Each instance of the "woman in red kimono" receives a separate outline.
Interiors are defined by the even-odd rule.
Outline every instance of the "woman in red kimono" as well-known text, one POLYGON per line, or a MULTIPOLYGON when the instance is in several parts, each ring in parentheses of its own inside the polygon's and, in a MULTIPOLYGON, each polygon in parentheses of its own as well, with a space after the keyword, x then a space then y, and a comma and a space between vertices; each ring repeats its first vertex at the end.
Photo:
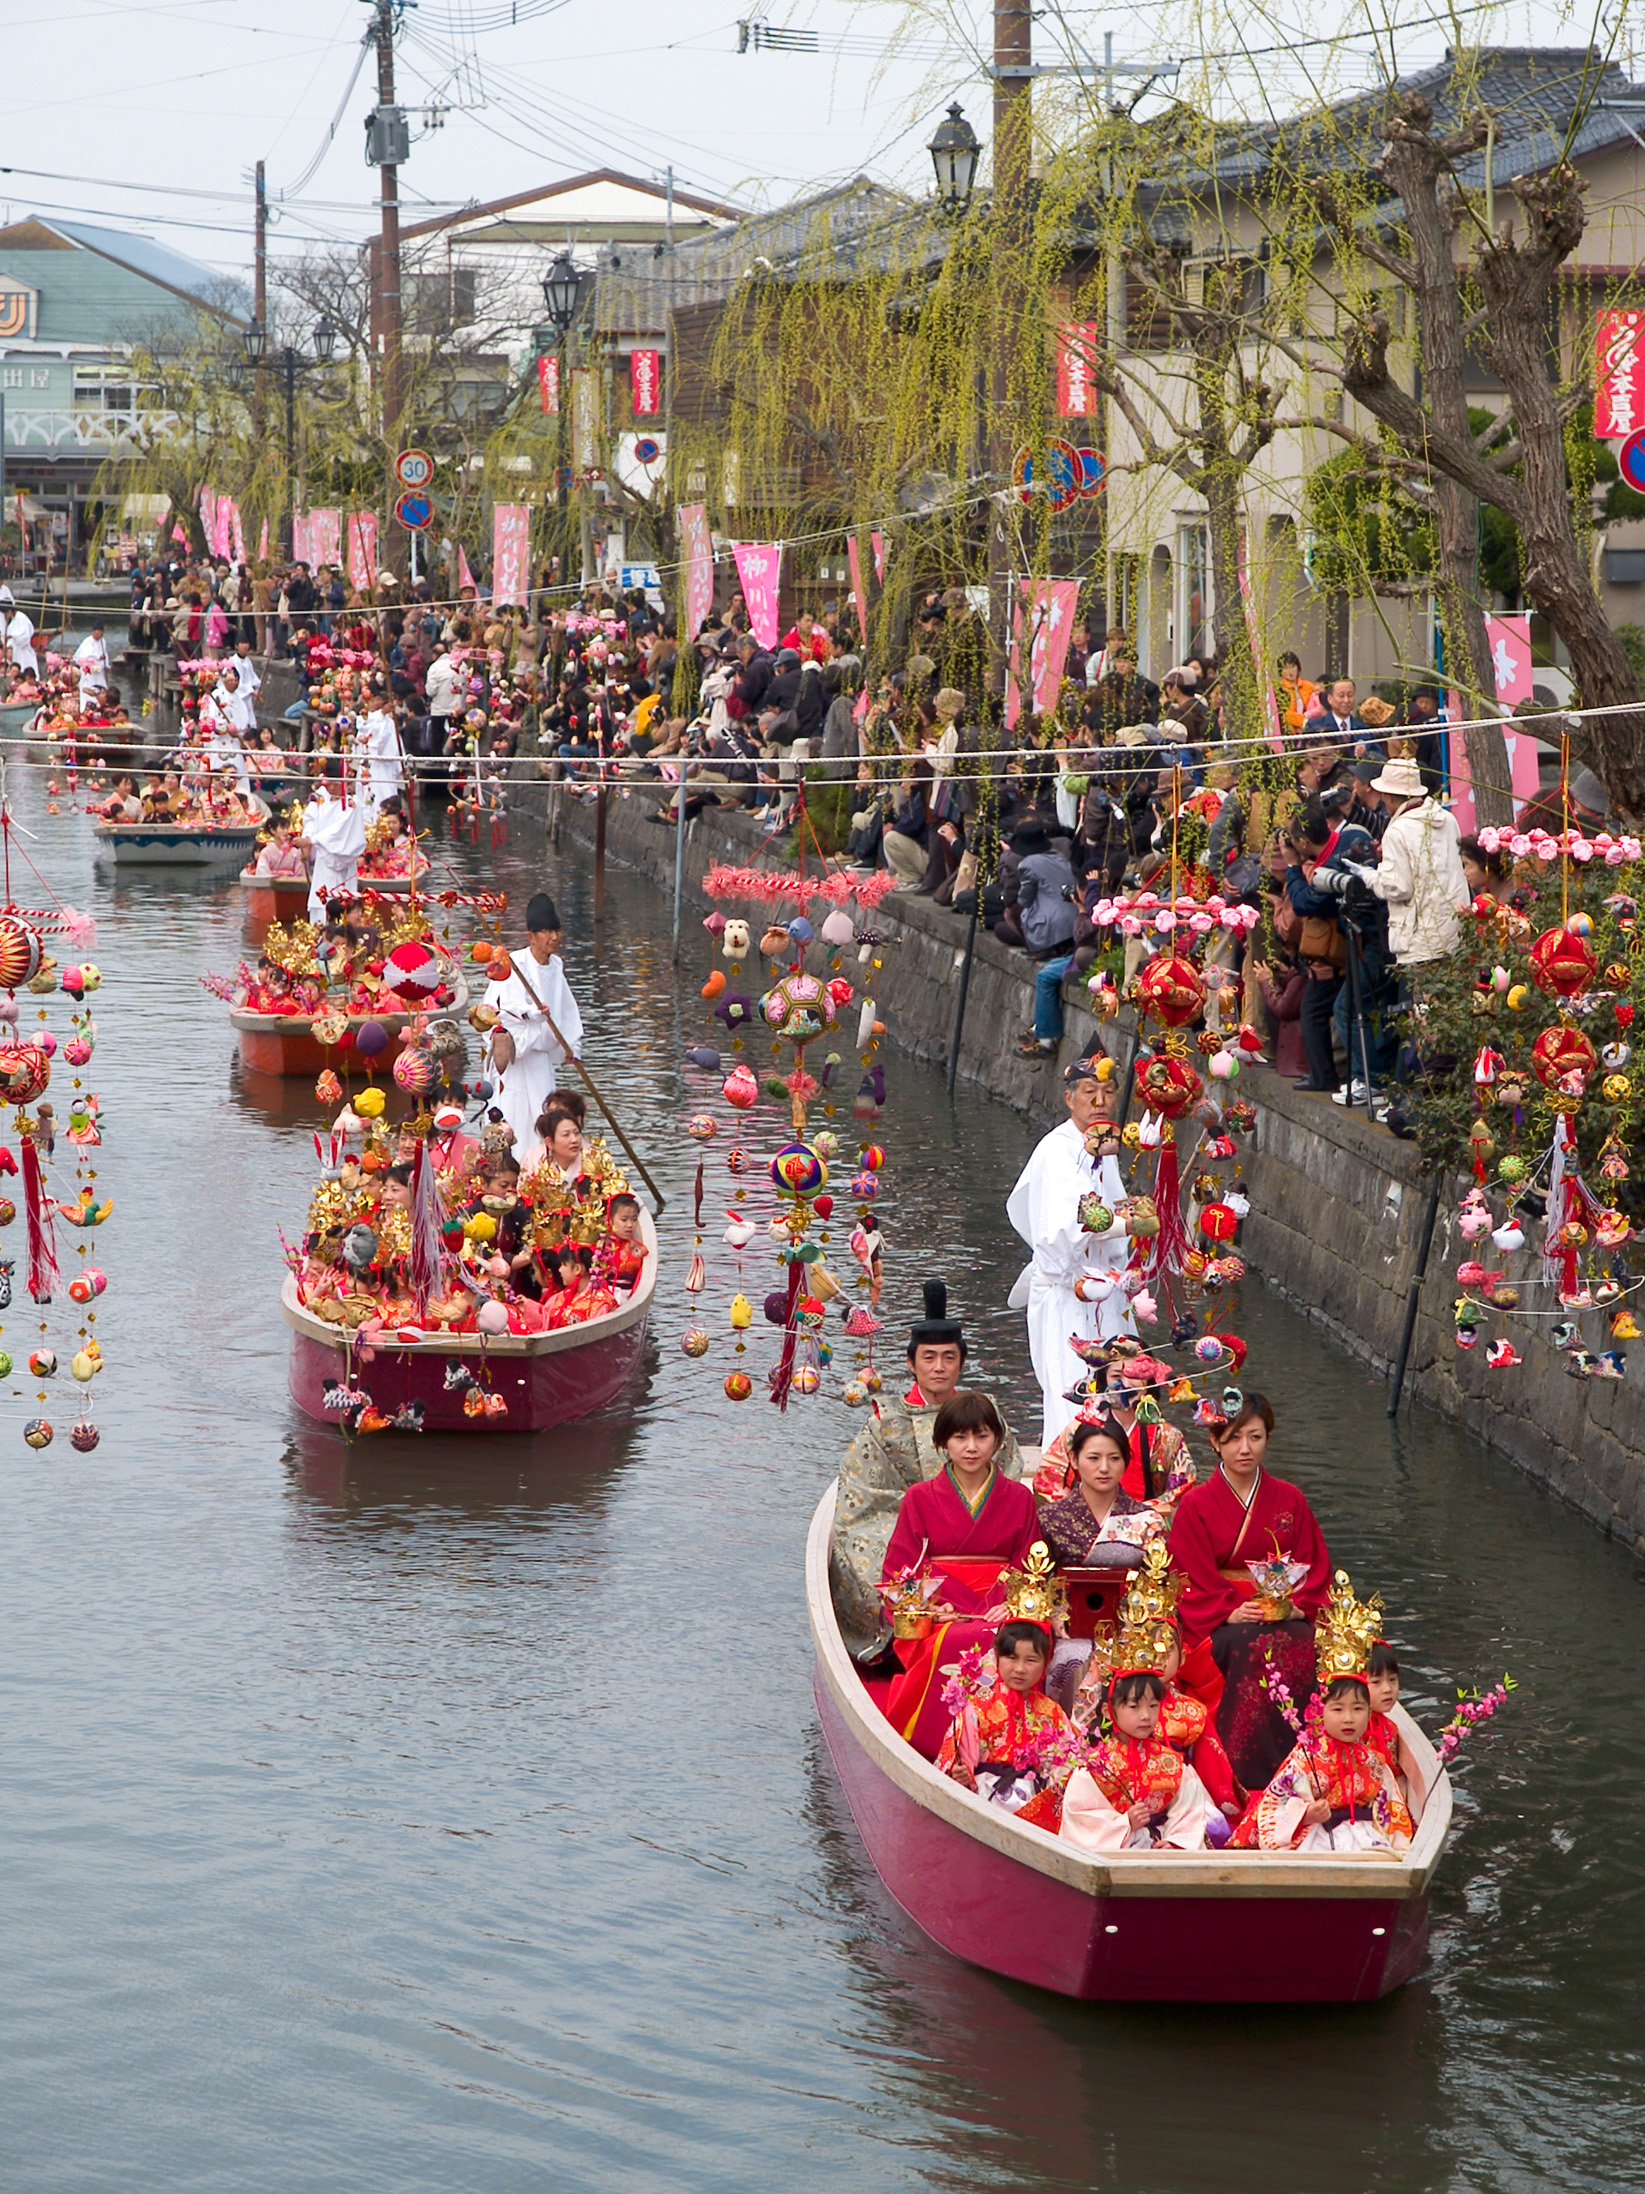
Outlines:
POLYGON ((978 1391, 958 1390, 938 1412, 931 1435, 945 1465, 933 1478, 916 1483, 904 1494, 882 1568, 882 1591, 893 1588, 895 1650, 903 1671, 891 1683, 883 1708, 895 1729, 928 1759, 934 1759, 951 1722, 942 1700, 945 1668, 972 1646, 984 1650, 993 1644, 1000 1580, 1005 1571, 1022 1566, 1040 1534, 1034 1498, 1027 1484, 1002 1476, 994 1460, 1006 1434, 992 1399, 978 1391))
POLYGON ((1210 1479, 1183 1492, 1168 1542, 1172 1564, 1188 1579, 1177 1610, 1184 1638, 1183 1683, 1214 1708, 1215 1725, 1237 1779, 1250 1791, 1262 1790, 1294 1746, 1294 1734, 1266 1689, 1263 1676, 1272 1669, 1300 1708, 1315 1687, 1314 1617, 1329 1597, 1332 1565, 1307 1499, 1296 1486, 1269 1474, 1263 1463, 1274 1420, 1271 1406, 1261 1394, 1250 1393, 1226 1424, 1212 1432, 1220 1466, 1210 1479), (1262 1593, 1248 1566, 1278 1559, 1289 1560, 1295 1577, 1287 1593, 1262 1593))

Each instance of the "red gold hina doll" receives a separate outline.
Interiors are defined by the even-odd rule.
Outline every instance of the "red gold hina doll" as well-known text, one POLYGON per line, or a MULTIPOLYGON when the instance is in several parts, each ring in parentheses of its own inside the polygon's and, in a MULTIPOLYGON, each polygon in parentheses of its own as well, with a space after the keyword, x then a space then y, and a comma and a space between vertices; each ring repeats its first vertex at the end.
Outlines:
POLYGON ((1055 1834, 1059 1825, 1062 1789, 1081 1756, 1080 1739, 1060 1707, 1046 1697, 1043 1686, 1054 1642, 1051 1616, 1059 1594, 1055 1567, 1043 1542, 1032 1548, 1024 1572, 1004 1580, 1006 1619, 997 1632, 992 1654, 963 1656, 957 1676, 944 1689, 944 1704, 955 1716, 936 1757, 938 1770, 1021 1819, 1055 1834))
POLYGON ((935 1476, 911 1486, 902 1498, 882 1568, 880 1590, 888 1605, 900 1674, 891 1682, 883 1708, 898 1733, 928 1759, 934 1759, 951 1721, 942 1699, 944 1674, 968 1649, 985 1650, 993 1644, 1003 1574, 1023 1568, 1040 1534, 1034 1498, 1026 1484, 1003 1476, 994 1460, 1005 1438, 1002 1420, 989 1396, 962 1388, 939 1410, 931 1434, 944 1463, 935 1476))
POLYGON ((1253 1799, 1233 1838, 1236 1847, 1279 1851, 1396 1854, 1408 1846, 1414 1833, 1412 1820, 1391 1765, 1365 1741, 1371 1717, 1370 1688, 1365 1668, 1382 1610, 1378 1599, 1364 1606, 1355 1601, 1346 1572, 1337 1571, 1329 1605, 1320 1618, 1318 1653, 1319 1692, 1311 1703, 1302 1736, 1266 1788, 1253 1799))
POLYGON ((1213 1809, 1203 1783, 1162 1728, 1162 1712, 1170 1689, 1163 1671, 1178 1642, 1170 1611, 1177 1584, 1165 1574, 1164 1549, 1155 1545, 1121 1602, 1105 1701, 1109 1731, 1090 1744, 1083 1766, 1070 1778, 1063 1799, 1061 1834, 1066 1841, 1092 1852, 1204 1849, 1213 1809))

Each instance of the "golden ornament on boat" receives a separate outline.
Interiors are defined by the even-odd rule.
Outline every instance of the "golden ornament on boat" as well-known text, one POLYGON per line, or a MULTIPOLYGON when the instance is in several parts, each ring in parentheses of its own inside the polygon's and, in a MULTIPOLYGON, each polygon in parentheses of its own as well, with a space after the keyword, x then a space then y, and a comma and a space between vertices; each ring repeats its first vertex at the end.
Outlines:
POLYGON ((1316 1620, 1316 1663, 1319 1676, 1326 1683, 1338 1677, 1363 1675, 1372 1648, 1382 1636, 1383 1603, 1380 1594, 1361 1604, 1355 1597, 1347 1571, 1339 1569, 1334 1574, 1329 1601, 1316 1620))
POLYGON ((1021 1570, 1006 1571, 1001 1580, 1007 1619, 1029 1621, 1049 1626, 1067 1613, 1066 1593, 1045 1541, 1034 1541, 1021 1570))

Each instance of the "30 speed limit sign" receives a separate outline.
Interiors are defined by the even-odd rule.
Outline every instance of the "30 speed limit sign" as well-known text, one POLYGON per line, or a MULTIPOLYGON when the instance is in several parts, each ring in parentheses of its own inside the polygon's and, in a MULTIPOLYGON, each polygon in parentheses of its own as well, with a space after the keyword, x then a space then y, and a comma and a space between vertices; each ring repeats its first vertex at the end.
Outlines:
POLYGON ((401 487, 408 490, 419 490, 427 487, 432 480, 435 469, 434 459, 426 451, 414 448, 400 453, 395 464, 395 475, 401 487))

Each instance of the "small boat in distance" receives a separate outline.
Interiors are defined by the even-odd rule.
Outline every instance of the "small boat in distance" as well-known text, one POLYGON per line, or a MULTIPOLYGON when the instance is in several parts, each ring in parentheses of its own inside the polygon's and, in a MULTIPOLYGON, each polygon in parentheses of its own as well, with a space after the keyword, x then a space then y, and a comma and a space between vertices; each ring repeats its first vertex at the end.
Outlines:
POLYGON ((243 796, 248 815, 244 821, 114 822, 99 818, 94 824, 96 852, 113 856, 120 864, 218 866, 234 860, 243 865, 269 820, 269 807, 256 794, 243 796))
POLYGON ((814 1512, 805 1552, 805 1587, 815 1653, 813 1693, 831 1756, 867 1854, 892 1897, 938 1945, 973 1965, 1071 1997, 1106 2002, 1369 2003, 1414 1977, 1426 1952, 1429 1890, 1450 1830, 1452 1787, 1427 1739, 1401 1707, 1394 1716, 1428 1783, 1423 1815, 1410 1849, 1395 1856, 1234 1851, 1086 1853, 965 1789, 904 1743, 868 1693, 840 1636, 827 1578, 836 1488, 829 1486, 814 1512))
MULTIPOLYGON (((306 875, 275 877, 257 874, 254 866, 243 867, 239 879, 246 895, 246 919, 260 935, 274 920, 289 925, 306 917, 310 885, 306 875)), ((372 875, 363 868, 359 878, 360 893, 398 900, 409 897, 412 879, 407 875, 387 876, 372 875)), ((426 855, 419 857, 416 874, 418 888, 423 889, 432 865, 426 855)))
POLYGON ((633 1291, 613 1312, 561 1330, 519 1335, 392 1332, 375 1341, 373 1362, 360 1365, 336 1327, 299 1302, 296 1277, 288 1272, 281 1292, 282 1313, 293 1335, 288 1384, 294 1402, 310 1417, 337 1427, 338 1411, 325 1407, 325 1393, 342 1383, 366 1394, 379 1414, 391 1420, 407 1406, 421 1406, 423 1430, 451 1432, 536 1432, 586 1416, 614 1400, 631 1379, 644 1347, 657 1271, 657 1240, 653 1216, 641 1207, 641 1235, 648 1252, 633 1291), (477 1381, 484 1392, 502 1396, 507 1411, 474 1415, 464 1408, 468 1390, 477 1381))
POLYGON ((242 1065, 252 1072, 269 1075, 317 1077, 325 1067, 341 1068, 359 1062, 355 1044, 361 1029, 374 1020, 388 1035, 391 1043, 371 1062, 377 1069, 388 1072, 406 1041, 414 1020, 461 1017, 467 1009, 470 988, 459 966, 452 961, 445 974, 452 996, 438 1005, 356 1014, 269 1014, 231 1006, 229 1022, 237 1034, 242 1065), (339 1033, 327 1044, 316 1031, 317 1021, 337 1023, 339 1033))

